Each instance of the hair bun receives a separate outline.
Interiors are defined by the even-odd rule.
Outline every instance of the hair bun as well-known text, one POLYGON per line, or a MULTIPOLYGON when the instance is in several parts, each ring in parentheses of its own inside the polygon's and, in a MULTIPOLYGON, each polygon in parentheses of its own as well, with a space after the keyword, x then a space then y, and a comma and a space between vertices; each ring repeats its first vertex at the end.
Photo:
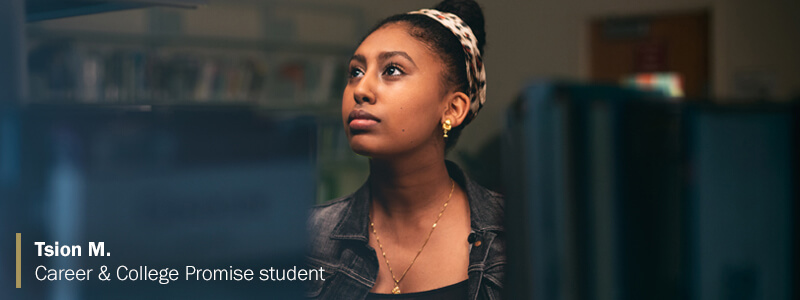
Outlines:
POLYGON ((485 24, 482 9, 476 1, 472 0, 444 0, 434 7, 433 9, 444 12, 452 13, 460 17, 470 28, 477 39, 477 44, 478 48, 483 55, 484 51, 484 46, 486 41, 485 24))

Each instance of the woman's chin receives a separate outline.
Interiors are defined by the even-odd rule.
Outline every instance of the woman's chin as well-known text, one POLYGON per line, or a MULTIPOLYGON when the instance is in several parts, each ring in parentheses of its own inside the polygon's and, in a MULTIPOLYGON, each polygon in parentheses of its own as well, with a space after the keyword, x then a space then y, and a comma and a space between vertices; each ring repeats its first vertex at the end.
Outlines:
POLYGON ((372 157, 375 153, 376 148, 367 141, 365 141, 364 137, 357 136, 351 138, 349 142, 351 148, 353 152, 359 155, 368 157, 372 157))
POLYGON ((362 136, 355 136, 349 139, 349 143, 352 151, 358 155, 363 156, 370 158, 381 158, 381 159, 395 156, 397 153, 389 150, 392 148, 387 148, 386 142, 382 142, 377 140, 372 137, 362 136))

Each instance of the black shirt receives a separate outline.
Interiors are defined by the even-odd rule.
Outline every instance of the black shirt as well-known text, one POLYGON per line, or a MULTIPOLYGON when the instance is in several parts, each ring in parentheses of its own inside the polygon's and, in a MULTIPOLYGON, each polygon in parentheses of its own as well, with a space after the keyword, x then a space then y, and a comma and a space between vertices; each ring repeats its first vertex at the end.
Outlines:
POLYGON ((365 300, 393 299, 391 300, 461 300, 468 299, 468 281, 465 280, 458 283, 433 290, 412 293, 398 294, 383 294, 369 293, 365 300))

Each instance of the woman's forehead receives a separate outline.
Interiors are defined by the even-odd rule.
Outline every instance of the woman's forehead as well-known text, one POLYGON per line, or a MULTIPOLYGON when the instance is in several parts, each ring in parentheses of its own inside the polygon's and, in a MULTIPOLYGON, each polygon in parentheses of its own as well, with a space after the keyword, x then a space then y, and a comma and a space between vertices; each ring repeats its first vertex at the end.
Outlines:
POLYGON ((401 52, 406 54, 413 60, 418 62, 434 58, 428 47, 423 42, 409 34, 408 25, 395 23, 381 27, 370 34, 358 47, 355 54, 370 59, 378 59, 386 53, 401 52))

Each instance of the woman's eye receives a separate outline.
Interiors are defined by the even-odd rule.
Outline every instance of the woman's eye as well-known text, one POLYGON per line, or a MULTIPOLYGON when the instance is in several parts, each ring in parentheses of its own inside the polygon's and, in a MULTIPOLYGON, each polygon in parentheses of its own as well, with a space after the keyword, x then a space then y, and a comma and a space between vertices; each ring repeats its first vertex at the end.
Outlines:
POLYGON ((401 74, 403 74, 401 69, 398 66, 394 65, 390 65, 388 66, 387 66, 384 72, 384 74, 391 76, 403 75, 401 74))
POLYGON ((360 69, 356 68, 351 68, 349 72, 348 71, 348 75, 351 79, 352 78, 358 77, 363 75, 363 73, 360 69))

